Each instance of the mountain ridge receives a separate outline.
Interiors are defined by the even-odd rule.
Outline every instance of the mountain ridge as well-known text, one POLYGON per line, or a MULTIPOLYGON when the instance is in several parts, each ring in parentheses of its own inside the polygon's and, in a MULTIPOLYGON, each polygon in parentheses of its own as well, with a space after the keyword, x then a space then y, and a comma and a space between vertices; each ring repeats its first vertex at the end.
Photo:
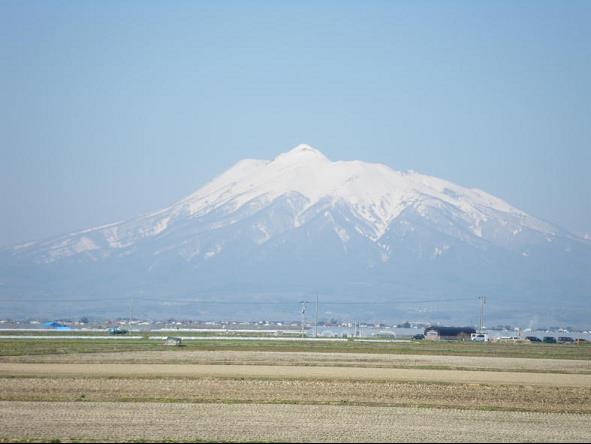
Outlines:
MULTIPOLYGON (((542 221, 481 190, 463 187, 446 180, 413 172, 399 172, 387 166, 359 161, 332 161, 312 146, 303 144, 270 160, 244 159, 192 193, 165 208, 131 219, 11 248, 2 260, 12 272, 0 277, 0 295, 11 292, 25 296, 32 293, 50 301, 50 295, 83 293, 90 301, 100 293, 157 297, 164 303, 179 295, 196 291, 215 294, 238 301, 241 294, 273 293, 279 298, 322 290, 328 294, 339 294, 354 299, 367 291, 386 301, 403 294, 410 298, 432 294, 443 301, 453 295, 472 295, 484 292, 503 301, 503 313, 514 316, 514 306, 541 300, 550 300, 556 317, 562 316, 556 298, 585 304, 591 287, 591 244, 553 224, 542 221), (36 276, 31 284, 24 276, 36 276)), ((463 316, 461 307, 449 307, 437 315, 463 316)))
MULTIPOLYGON (((147 226, 141 227, 137 237, 142 238, 156 236, 167 230, 169 223, 183 214, 192 217, 203 216, 224 205, 232 205, 231 211, 236 211, 246 204, 257 200, 262 206, 270 204, 273 200, 286 193, 298 193, 308 200, 302 212, 326 198, 336 201, 343 200, 354 208, 355 215, 370 225, 366 230, 370 239, 377 241, 385 232, 390 223, 407 207, 417 205, 418 211, 426 211, 429 205, 451 204, 460 208, 464 214, 471 218, 470 224, 474 234, 482 238, 481 223, 487 221, 487 209, 509 214, 514 218, 521 218, 521 224, 550 235, 565 231, 553 225, 530 216, 506 202, 478 189, 461 187, 448 181, 412 172, 398 172, 383 164, 373 164, 357 161, 343 161, 331 162, 319 151, 309 145, 302 144, 272 160, 243 159, 191 194, 167 207, 129 220, 78 231, 58 237, 60 239, 101 231, 111 248, 123 248, 132 244, 134 240, 129 241, 121 240, 117 234, 120 228, 140 220, 155 220, 147 226), (299 179, 303 174, 303 179, 294 184, 294 176, 299 179), (247 183, 237 190, 244 179, 247 183), (291 175, 286 181, 282 175, 291 175), (262 174, 263 180, 255 179, 262 174)), ((70 255, 98 249, 97 243, 86 236, 81 236, 78 241, 70 245, 70 251, 63 253, 70 255)), ((25 251, 39 244, 37 241, 16 246, 14 251, 25 251)), ((47 260, 58 260, 61 255, 57 252, 47 260)), ((65 246, 58 242, 53 245, 55 251, 65 246)), ((296 219, 294 226, 299 226, 296 219)))

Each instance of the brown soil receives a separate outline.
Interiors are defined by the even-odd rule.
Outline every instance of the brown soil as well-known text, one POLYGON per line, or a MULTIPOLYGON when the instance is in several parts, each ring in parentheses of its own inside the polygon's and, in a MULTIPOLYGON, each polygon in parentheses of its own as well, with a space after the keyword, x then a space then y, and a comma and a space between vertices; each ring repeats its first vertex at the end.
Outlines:
POLYGON ((203 378, 199 379, 179 379, 65 378, 0 378, 0 400, 37 401, 128 401, 197 402, 223 402, 286 403, 356 405, 397 406, 422 406, 448 408, 513 410, 574 413, 591 413, 591 387, 562 387, 506 385, 400 383, 385 382, 277 380, 203 378))
POLYGON ((588 442, 591 438, 591 428, 587 416, 564 414, 425 409, 386 407, 340 406, 185 404, 145 403, 76 403, 0 402, 0 428, 3 440, 18 439, 41 440, 126 441, 133 440, 162 441, 166 440, 185 441, 205 440, 210 441, 373 442, 453 442, 588 442))
POLYGON ((292 365, 288 366, 250 365, 153 364, 39 364, 17 363, 0 363, 0 376, 43 376, 50 375, 58 377, 71 376, 102 377, 137 377, 148 378, 179 377, 198 378, 209 377, 325 380, 395 381, 406 381, 452 383, 505 384, 516 384, 585 387, 591 387, 591 375, 583 374, 568 374, 479 371, 382 368, 336 367, 314 366, 303 367, 292 365))
POLYGON ((273 365, 325 366, 369 367, 378 368, 422 368, 518 371, 581 373, 591 373, 591 360, 548 359, 482 357, 392 354, 338 353, 224 351, 140 351, 121 353, 84 353, 60 355, 45 355, 11 356, 0 357, 0 363, 87 363, 176 364, 273 365))

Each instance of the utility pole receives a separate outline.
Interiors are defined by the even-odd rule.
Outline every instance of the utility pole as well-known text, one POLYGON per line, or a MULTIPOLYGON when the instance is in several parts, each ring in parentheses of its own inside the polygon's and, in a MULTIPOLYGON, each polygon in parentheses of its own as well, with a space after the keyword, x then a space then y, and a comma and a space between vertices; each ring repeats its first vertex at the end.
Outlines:
POLYGON ((317 338, 318 334, 318 323, 319 297, 317 292, 316 297, 316 305, 315 322, 314 333, 314 337, 317 338))
POLYGON ((482 333, 483 328, 484 324, 485 307, 484 307, 486 303, 486 297, 484 296, 479 296, 478 300, 479 299, 481 303, 480 306, 480 324, 479 333, 482 333))
POLYGON ((306 304, 310 303, 308 302, 310 301, 300 301, 300 304, 302 304, 301 309, 301 337, 304 338, 305 336, 305 322, 306 304))
POLYGON ((128 323, 130 327, 133 317, 133 308, 134 298, 135 297, 131 296, 130 305, 129 321, 128 323))

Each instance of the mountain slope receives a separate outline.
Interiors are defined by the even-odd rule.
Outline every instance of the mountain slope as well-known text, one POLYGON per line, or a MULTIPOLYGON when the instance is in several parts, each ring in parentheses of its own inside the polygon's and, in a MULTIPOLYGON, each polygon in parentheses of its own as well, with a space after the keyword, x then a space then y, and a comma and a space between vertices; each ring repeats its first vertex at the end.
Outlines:
MULTIPOLYGON (((556 309, 549 319, 558 319, 565 311, 553 301, 557 298, 572 305, 575 316, 581 304, 589 304, 591 250, 589 242, 530 215, 485 192, 413 172, 398 172, 384 165, 352 161, 331 161, 309 145, 301 145, 271 161, 245 159, 190 195, 167 208, 129 221, 91 229, 45 241, 20 245, 4 253, 5 274, 0 291, 48 300, 57 295, 79 294, 90 300, 106 293, 127 298, 132 293, 149 309, 151 297, 154 306, 189 295, 213 295, 226 301, 243 301, 263 293, 275 301, 317 292, 354 301, 365 296, 388 303, 402 299, 402 306, 388 309, 392 316, 417 310, 409 300, 440 299, 439 308, 430 307, 430 316, 465 316, 461 304, 452 306, 444 302, 450 298, 494 295, 503 307, 498 316, 514 316, 515 307, 547 304, 545 309, 526 312, 548 315, 548 302, 556 309), (38 283, 24 282, 19 276, 30 274, 38 283)), ((104 312, 112 311, 105 301, 104 312)))

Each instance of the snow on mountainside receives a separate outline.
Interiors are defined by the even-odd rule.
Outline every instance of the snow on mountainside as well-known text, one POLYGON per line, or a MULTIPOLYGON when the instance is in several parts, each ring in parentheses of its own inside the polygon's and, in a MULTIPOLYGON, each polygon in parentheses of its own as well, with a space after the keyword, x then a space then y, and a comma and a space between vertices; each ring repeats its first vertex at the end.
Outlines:
MULTIPOLYGON (((525 232, 550 242, 557 236, 569 236, 556 227, 528 215, 500 199, 477 189, 468 189, 444 180, 412 172, 398 172, 385 165, 353 161, 331 161, 310 145, 300 145, 270 161, 246 159, 241 161, 192 194, 167 208, 132 220, 86 230, 43 242, 31 243, 15 247, 13 251, 17 256, 30 258, 39 263, 50 263, 61 259, 82 256, 96 261, 113 255, 132 254, 135 248, 147 240, 167 239, 168 245, 160 242, 153 254, 174 250, 185 259, 208 258, 221 252, 228 241, 223 239, 205 249, 194 242, 194 238, 243 222, 285 200, 290 209, 283 208, 280 217, 275 210, 274 216, 254 223, 247 235, 260 245, 288 231, 305 226, 321 213, 328 217, 335 208, 347 210, 344 223, 331 220, 333 232, 346 244, 356 234, 386 249, 380 242, 396 221, 401 222, 402 213, 410 211, 434 225, 438 231, 466 242, 484 245, 490 243, 507 247, 521 244, 519 238, 525 232)), ((444 254, 449 246, 442 244, 433 248, 436 255, 444 254)))

